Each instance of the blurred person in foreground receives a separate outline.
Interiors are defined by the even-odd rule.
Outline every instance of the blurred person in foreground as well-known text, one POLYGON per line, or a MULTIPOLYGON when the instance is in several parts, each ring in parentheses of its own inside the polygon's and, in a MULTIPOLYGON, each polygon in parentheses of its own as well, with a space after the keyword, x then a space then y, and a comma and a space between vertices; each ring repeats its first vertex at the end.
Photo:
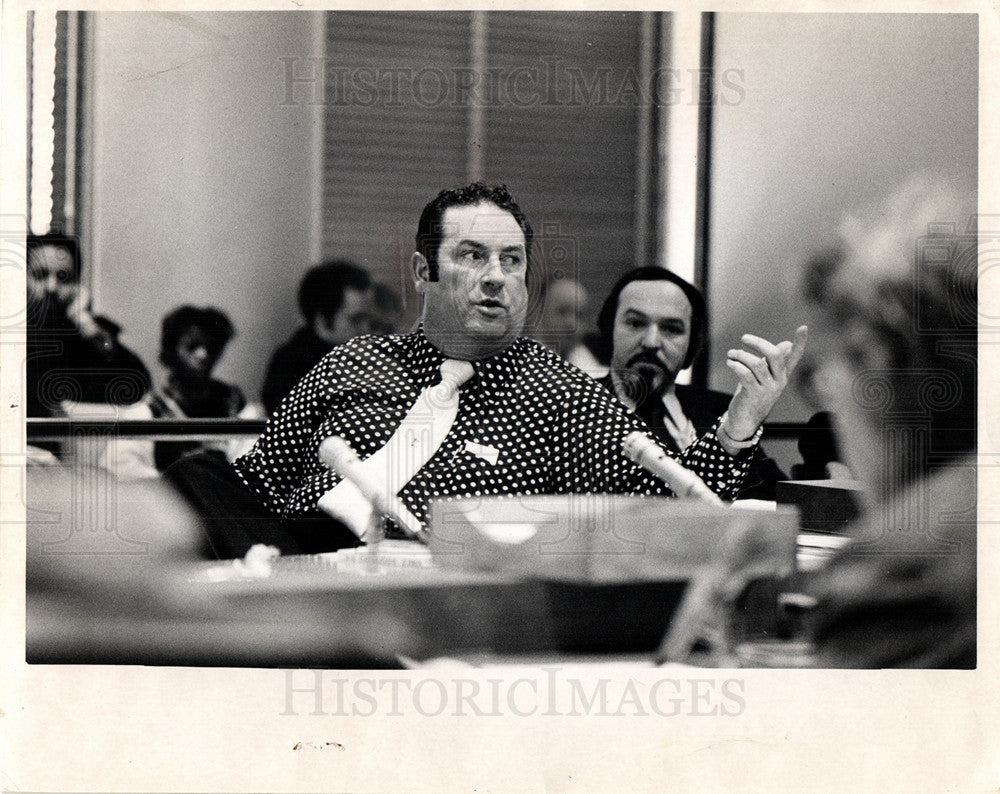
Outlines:
POLYGON ((815 387, 832 413, 846 463, 867 488, 866 512, 852 530, 853 543, 814 581, 811 592, 818 600, 813 631, 820 667, 892 667, 971 668, 976 665, 976 475, 977 255, 974 234, 962 235, 976 205, 970 200, 964 204, 946 187, 919 176, 864 220, 850 219, 844 224, 838 246, 813 258, 806 267, 803 292, 810 304, 815 387))
POLYGON ((369 333, 371 318, 371 279, 366 269, 345 260, 331 260, 310 269, 301 280, 298 295, 298 305, 305 323, 287 342, 275 350, 266 369, 262 391, 262 400, 268 414, 273 413, 293 387, 332 349, 355 336, 369 333))

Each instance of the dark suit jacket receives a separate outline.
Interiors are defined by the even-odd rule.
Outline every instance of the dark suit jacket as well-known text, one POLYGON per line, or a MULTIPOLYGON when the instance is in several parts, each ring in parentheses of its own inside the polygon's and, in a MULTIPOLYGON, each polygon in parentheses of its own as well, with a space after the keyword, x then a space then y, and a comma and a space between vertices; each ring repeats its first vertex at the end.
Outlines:
POLYGON ((311 328, 303 327, 298 330, 289 341, 275 350, 267 368, 262 389, 262 400, 268 413, 273 413, 284 398, 313 367, 332 349, 331 345, 315 335, 311 328))
POLYGON ((53 318, 51 314, 40 318, 30 318, 26 334, 27 360, 26 416, 43 417, 58 415, 58 403, 64 399, 93 403, 124 405, 140 402, 152 385, 150 374, 139 357, 117 340, 121 328, 106 317, 94 316, 101 332, 94 338, 84 338, 77 328, 62 318, 53 318))
MULTIPOLYGON (((694 426, 699 436, 709 431, 726 410, 732 397, 722 392, 683 385, 676 385, 676 394, 683 410, 694 426)), ((744 485, 739 494, 739 498, 775 500, 775 482, 788 479, 775 462, 767 456, 762 447, 758 446, 744 485)), ((666 447, 676 452, 680 452, 672 437, 664 426, 649 428, 666 447)), ((610 374, 599 381, 614 394, 614 389, 610 374)))

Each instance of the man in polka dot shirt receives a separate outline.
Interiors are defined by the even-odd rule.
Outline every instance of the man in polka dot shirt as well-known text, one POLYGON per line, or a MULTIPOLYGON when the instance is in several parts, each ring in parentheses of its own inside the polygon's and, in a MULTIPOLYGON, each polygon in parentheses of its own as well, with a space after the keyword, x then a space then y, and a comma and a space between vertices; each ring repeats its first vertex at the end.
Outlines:
MULTIPOLYGON (((671 494, 666 485, 629 460, 622 452, 622 441, 630 432, 643 429, 641 423, 598 383, 539 344, 521 335, 527 308, 526 276, 533 229, 506 189, 479 184, 443 192, 422 211, 412 263, 416 291, 423 296, 422 325, 410 334, 357 337, 330 352, 286 397, 252 450, 233 464, 240 482, 303 550, 344 545, 344 532, 323 536, 319 521, 305 534, 301 529, 318 516, 317 503, 341 478, 319 460, 319 447, 326 437, 341 436, 365 460, 388 441, 423 389, 440 380, 439 367, 447 357, 472 362, 473 376, 460 387, 458 414, 442 445, 398 493, 401 501, 420 522, 426 523, 430 499, 447 496, 588 493, 671 494)), ((678 457, 723 498, 734 498, 748 469, 754 447, 726 450, 713 428, 678 457)))

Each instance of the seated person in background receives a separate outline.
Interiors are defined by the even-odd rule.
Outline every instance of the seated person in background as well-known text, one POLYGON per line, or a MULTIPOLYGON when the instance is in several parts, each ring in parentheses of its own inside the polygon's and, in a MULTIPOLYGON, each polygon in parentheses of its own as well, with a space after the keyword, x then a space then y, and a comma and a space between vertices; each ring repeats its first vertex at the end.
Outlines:
POLYGON ((834 432, 832 415, 823 408, 823 401, 816 390, 815 376, 818 363, 813 356, 807 354, 795 372, 795 387, 800 397, 814 412, 807 422, 797 444, 803 462, 792 466, 791 475, 793 480, 853 479, 853 475, 845 464, 834 432))
POLYGON ((810 260, 805 271, 804 291, 817 323, 815 387, 832 413, 847 465, 866 486, 866 511, 851 533, 855 541, 822 572, 810 590, 817 599, 815 637, 820 667, 976 667, 976 478, 977 256, 975 236, 940 233, 946 222, 962 229, 975 210, 974 196, 962 205, 949 189, 916 177, 867 220, 846 222, 837 247, 810 260))
POLYGON ((540 311, 531 336, 538 341, 564 358, 568 352, 578 344, 581 334, 582 321, 581 316, 589 300, 586 288, 573 278, 562 276, 549 278, 540 286, 540 311))
POLYGON ((283 399, 306 373, 336 346, 357 335, 368 333, 371 319, 370 293, 371 279, 366 270, 347 261, 335 260, 321 264, 309 270, 301 281, 298 294, 298 306, 306 323, 286 343, 274 351, 266 370, 262 391, 262 399, 267 413, 273 413, 283 399))
POLYGON ((803 462, 792 466, 791 475, 794 480, 853 479, 850 471, 841 461, 841 456, 833 429, 832 417, 829 412, 821 411, 810 417, 798 442, 798 449, 803 462))
POLYGON ((531 336, 571 363, 594 377, 601 377, 607 373, 607 366, 600 363, 588 346, 586 337, 583 333, 583 313, 589 301, 589 296, 585 287, 573 278, 559 276, 550 278, 544 282, 540 297, 541 311, 531 336))
MULTIPOLYGON (((741 351, 731 351, 727 363, 740 379, 737 396, 675 383, 678 373, 692 364, 702 345, 705 327, 705 302, 699 290, 672 272, 658 267, 643 267, 628 272, 615 283, 599 314, 597 328, 611 350, 611 372, 601 382, 643 420, 664 446, 676 453, 684 450, 725 415, 721 430, 734 452, 741 444, 756 443, 766 414, 746 412, 742 403, 742 392, 749 387, 775 390, 780 394, 796 361, 776 372, 769 369, 767 356, 760 357, 741 351)), ((788 478, 759 447, 754 454, 749 472, 739 497, 775 500, 775 482, 788 478)), ((748 334, 742 341, 764 354, 770 344, 748 334)))
POLYGON ((140 402, 152 384, 149 372, 139 357, 119 342, 120 327, 107 318, 92 314, 88 290, 80 284, 81 269, 77 241, 72 237, 50 234, 27 237, 26 415, 33 417, 61 415, 63 401, 127 405, 140 402))
POLYGON ((370 324, 370 332, 379 335, 384 335, 396 333, 400 330, 399 325, 403 312, 403 305, 398 292, 385 283, 378 282, 373 285, 371 293, 372 313, 370 324))
MULTIPOLYGON (((437 446, 421 451, 430 456, 391 491, 423 526, 432 497, 484 495, 603 493, 671 494, 670 487, 631 461, 622 451, 623 439, 643 426, 598 383, 522 333, 527 307, 527 271, 533 236, 530 224, 505 187, 479 184, 442 192, 423 209, 411 261, 416 292, 423 297, 422 324, 408 335, 355 337, 322 360, 291 392, 248 454, 237 460, 230 471, 197 469, 187 459, 171 469, 176 483, 205 518, 216 547, 242 554, 251 543, 267 539, 284 550, 329 550, 357 543, 356 535, 319 513, 318 506, 343 479, 320 460, 319 447, 326 438, 340 436, 366 461, 402 429, 424 435, 406 416, 425 391, 453 373, 457 404, 437 446)), ((678 456, 724 499, 736 495, 748 467, 755 442, 730 454, 712 429, 678 456)), ((750 387, 745 398, 764 416, 781 389, 750 387)), ((784 368, 802 352, 789 341, 767 349, 775 368, 784 368)), ((385 482, 391 473, 371 472, 385 482)))
MULTIPOLYGON (((184 304, 163 317, 159 359, 169 372, 166 383, 151 395, 150 404, 155 417, 217 418, 236 417, 247 403, 239 387, 212 378, 211 374, 236 331, 225 313, 213 307, 200 308, 184 304)), ((196 442, 157 442, 155 449, 156 468, 163 471, 180 457, 205 446, 196 442)))

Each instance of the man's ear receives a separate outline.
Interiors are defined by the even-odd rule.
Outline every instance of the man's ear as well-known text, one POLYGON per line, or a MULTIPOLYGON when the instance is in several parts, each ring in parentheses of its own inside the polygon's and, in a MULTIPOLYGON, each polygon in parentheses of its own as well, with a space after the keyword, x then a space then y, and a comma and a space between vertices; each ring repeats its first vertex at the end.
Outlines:
POLYGON ((429 264, 425 256, 418 252, 414 252, 411 258, 411 266, 413 271, 415 291, 419 294, 423 294, 426 283, 430 281, 430 271, 429 264))

